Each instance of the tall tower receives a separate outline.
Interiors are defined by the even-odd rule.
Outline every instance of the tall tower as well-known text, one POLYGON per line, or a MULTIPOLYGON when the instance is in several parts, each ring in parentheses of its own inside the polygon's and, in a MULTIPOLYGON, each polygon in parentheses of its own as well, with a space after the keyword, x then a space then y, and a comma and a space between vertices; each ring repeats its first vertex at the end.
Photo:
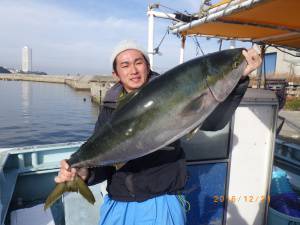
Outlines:
POLYGON ((27 46, 24 46, 22 49, 22 71, 24 72, 28 72, 32 71, 32 49, 27 46))

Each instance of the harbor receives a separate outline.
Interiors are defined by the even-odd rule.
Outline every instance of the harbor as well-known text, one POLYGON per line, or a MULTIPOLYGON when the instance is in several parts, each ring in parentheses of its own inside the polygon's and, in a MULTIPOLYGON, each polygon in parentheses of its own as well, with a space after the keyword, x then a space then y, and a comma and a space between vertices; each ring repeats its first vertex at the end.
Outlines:
MULTIPOLYGON (((116 174, 121 174, 130 161, 158 150, 172 154, 173 148, 163 144, 179 140, 185 168, 188 175, 180 190, 176 189, 176 205, 180 202, 181 211, 185 213, 185 225, 295 225, 300 223, 300 46, 299 2, 292 0, 204 0, 200 3, 182 2, 154 3, 146 6, 147 3, 114 2, 106 3, 92 2, 60 3, 17 3, 5 2, 4 7, 10 14, 14 13, 16 23, 9 19, 4 30, 3 62, 0 69, 0 225, 51 225, 98 224, 100 218, 107 218, 102 209, 106 199, 112 197, 110 177, 105 181, 89 186, 97 201, 92 206, 79 193, 66 193, 50 206, 47 197, 55 185, 54 179, 60 169, 60 160, 69 159, 70 166, 87 161, 89 167, 98 167, 105 158, 116 167, 116 174), (117 81, 111 76, 106 76, 117 61, 115 56, 109 60, 110 52, 121 36, 141 40, 144 46, 148 45, 147 52, 139 48, 129 49, 143 55, 149 69, 162 74, 153 86, 143 86, 115 109, 115 120, 106 122, 98 131, 95 126, 106 93, 117 81), (255 50, 262 58, 262 65, 250 74, 250 83, 244 87, 245 94, 222 126, 218 126, 228 114, 220 106, 229 99, 231 91, 246 80, 240 79, 242 48, 255 50), (18 27, 21 32, 16 34, 11 27, 18 27), (216 126, 207 130, 206 122, 216 126), (44 202, 51 207, 44 211, 44 202), (41 13, 51 9, 51 14, 41 13), (21 67, 17 60, 21 56, 21 67), (103 154, 101 146, 107 151, 103 154), (42 41, 35 37, 43 37, 42 41), (23 37, 21 41, 16 37, 23 37), (92 138, 85 142, 92 134, 92 138)), ((135 175, 141 171, 128 170, 125 174, 124 183, 117 185, 135 200, 138 180, 135 175)), ((150 185, 167 183, 167 177, 151 179, 143 174, 142 184, 150 184, 146 192, 152 192, 150 185)), ((141 219, 143 224, 148 221, 134 213, 125 219, 141 219)), ((168 177, 179 181, 180 177, 177 173, 168 177)), ((146 212, 157 216, 161 209, 146 212)), ((113 219, 120 217, 118 213, 111 214, 113 219)), ((141 172, 145 172, 146 164, 142 164, 141 172)), ((166 190, 163 195, 175 195, 166 190)), ((137 205, 145 202, 128 201, 137 205)), ((128 90, 124 87, 120 97, 128 90)))

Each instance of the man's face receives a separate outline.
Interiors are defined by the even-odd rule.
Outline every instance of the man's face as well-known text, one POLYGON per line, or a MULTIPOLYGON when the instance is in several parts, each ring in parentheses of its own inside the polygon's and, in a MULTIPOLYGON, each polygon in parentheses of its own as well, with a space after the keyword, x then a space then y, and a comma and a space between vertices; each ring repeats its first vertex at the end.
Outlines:
POLYGON ((131 49, 121 52, 116 58, 116 72, 112 73, 119 78, 124 87, 127 92, 130 92, 141 87, 147 80, 147 77, 149 73, 149 68, 148 64, 140 51, 132 49, 131 49))

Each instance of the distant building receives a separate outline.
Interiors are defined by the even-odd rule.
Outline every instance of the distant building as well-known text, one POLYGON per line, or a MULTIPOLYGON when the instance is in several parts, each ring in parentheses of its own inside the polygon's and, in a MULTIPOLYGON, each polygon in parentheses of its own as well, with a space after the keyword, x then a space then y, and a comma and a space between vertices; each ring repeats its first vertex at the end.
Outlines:
POLYGON ((300 74, 300 63, 299 52, 286 50, 283 52, 280 51, 275 48, 269 47, 266 52, 265 57, 265 66, 263 65, 267 74, 273 74, 271 73, 279 74, 283 74, 291 76, 299 76, 300 74), (294 55, 296 56, 291 56, 294 55), (299 57, 294 57, 297 56, 299 57))
POLYGON ((300 97, 300 52, 281 48, 267 47, 264 58, 264 60, 261 67, 251 74, 253 79, 250 83, 250 86, 255 87, 264 87, 268 89, 274 90, 279 100, 279 108, 282 108, 284 106, 286 95, 290 97, 300 97))
POLYGON ((290 76, 296 77, 300 77, 300 53, 296 51, 292 51, 290 50, 284 49, 285 53, 273 47, 268 47, 265 54, 264 61, 261 68, 260 69, 262 73, 262 74, 266 74, 267 78, 269 76, 292 77, 290 76))
POLYGON ((30 72, 31 70, 32 72, 32 49, 27 46, 25 46, 24 48, 23 46, 22 53, 22 71, 26 73, 30 72))

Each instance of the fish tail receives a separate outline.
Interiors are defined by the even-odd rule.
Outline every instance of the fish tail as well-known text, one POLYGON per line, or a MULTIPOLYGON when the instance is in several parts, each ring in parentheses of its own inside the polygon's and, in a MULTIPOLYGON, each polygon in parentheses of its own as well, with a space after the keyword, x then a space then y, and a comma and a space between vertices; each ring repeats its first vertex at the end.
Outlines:
POLYGON ((89 202, 92 204, 96 203, 95 202, 95 199, 93 194, 89 188, 83 180, 78 176, 76 176, 77 180, 77 184, 79 193, 89 202))
POLYGON ((64 192, 66 192, 67 188, 67 182, 62 182, 64 183, 60 183, 56 184, 55 188, 54 189, 51 193, 47 198, 44 205, 44 210, 48 209, 50 207, 61 197, 64 192))
POLYGON ((56 184, 55 188, 47 198, 45 202, 44 209, 45 210, 52 206, 65 192, 79 192, 86 200, 92 204, 94 204, 95 200, 93 194, 86 184, 79 176, 75 176, 74 180, 72 181, 65 182, 56 184))

